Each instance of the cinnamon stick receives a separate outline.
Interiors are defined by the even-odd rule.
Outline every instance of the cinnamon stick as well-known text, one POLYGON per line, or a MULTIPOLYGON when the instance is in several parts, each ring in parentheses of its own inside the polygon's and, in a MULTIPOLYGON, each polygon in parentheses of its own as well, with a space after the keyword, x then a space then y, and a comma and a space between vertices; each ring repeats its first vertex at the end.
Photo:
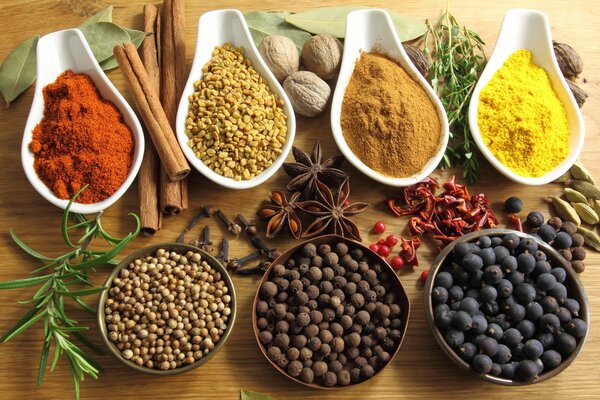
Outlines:
MULTIPOLYGON (((174 133, 176 129, 176 118, 178 105, 185 83, 186 76, 184 31, 185 23, 184 0, 165 0, 163 6, 162 26, 160 39, 161 47, 161 102, 174 133)), ((188 200, 187 179, 174 182, 169 179, 167 173, 162 169, 160 176, 160 206, 163 213, 168 214, 178 214, 188 208, 188 200)))
POLYGON ((114 55, 125 78, 137 108, 156 148, 162 164, 171 180, 176 181, 184 178, 190 173, 190 168, 180 147, 159 101, 158 96, 143 65, 135 47, 131 42, 123 45, 117 45, 113 50, 114 55))
MULTIPOLYGON (((138 177, 138 189, 139 209, 141 224, 141 232, 146 235, 152 235, 161 229, 162 221, 162 213, 159 208, 159 203, 158 199, 159 193, 160 164, 156 150, 153 144, 147 140, 144 156, 138 177)), ((152 85, 157 92, 159 92, 160 84, 160 72, 158 64, 157 45, 157 28, 159 16, 158 9, 155 5, 147 4, 143 8, 144 22, 144 31, 146 34, 141 46, 141 56, 143 64, 147 71, 152 85)))

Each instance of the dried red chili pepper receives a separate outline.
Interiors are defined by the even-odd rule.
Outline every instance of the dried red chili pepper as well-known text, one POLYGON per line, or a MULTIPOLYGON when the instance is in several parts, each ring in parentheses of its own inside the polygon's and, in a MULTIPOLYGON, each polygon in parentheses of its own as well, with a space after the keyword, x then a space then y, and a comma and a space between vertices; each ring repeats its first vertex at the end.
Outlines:
POLYGON ((401 249, 399 253, 400 256, 404 261, 407 265, 414 266, 418 266, 418 261, 416 251, 420 244, 420 238, 416 237, 411 239, 400 238, 401 242, 400 245, 401 249))
POLYGON ((514 225, 515 229, 521 232, 523 232, 523 228, 522 223, 520 219, 515 213, 511 213, 510 216, 510 220, 513 225, 514 225))

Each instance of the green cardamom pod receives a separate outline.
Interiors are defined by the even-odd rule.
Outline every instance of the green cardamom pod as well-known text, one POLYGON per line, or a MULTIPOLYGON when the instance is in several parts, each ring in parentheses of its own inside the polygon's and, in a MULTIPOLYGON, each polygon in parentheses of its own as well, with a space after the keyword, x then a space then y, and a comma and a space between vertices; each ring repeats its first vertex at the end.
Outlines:
POLYGON ((563 200, 556 196, 550 196, 551 201, 554 208, 558 216, 565 221, 570 221, 578 226, 581 224, 581 220, 579 216, 573 207, 567 202, 563 200))
POLYGON ((572 183, 573 188, 583 194, 587 199, 600 200, 600 190, 594 185, 588 182, 580 180, 574 180, 572 183))
POLYGON ((591 230, 587 229, 583 227, 579 226, 577 230, 577 232, 581 234, 584 238, 584 244, 596 251, 600 252, 600 238, 596 233, 591 230))
POLYGON ((577 160, 573 165, 570 170, 571 175, 578 180, 589 182, 590 184, 595 185, 595 181, 588 169, 584 167, 580 160, 577 160))
POLYGON ((565 188, 564 191, 565 195, 569 202, 576 203, 585 203, 588 201, 587 200, 585 196, 579 192, 573 189, 569 188, 565 188))
POLYGON ((557 178, 554 182, 559 183, 563 183, 569 181, 572 177, 570 171, 567 170, 564 174, 557 178))
POLYGON ((595 211, 586 203, 580 202, 576 203, 571 203, 572 206, 583 221, 591 225, 594 225, 598 223, 600 219, 595 211))
POLYGON ((592 201, 591 205, 593 210, 600 216, 600 203, 598 201, 592 200, 592 201))

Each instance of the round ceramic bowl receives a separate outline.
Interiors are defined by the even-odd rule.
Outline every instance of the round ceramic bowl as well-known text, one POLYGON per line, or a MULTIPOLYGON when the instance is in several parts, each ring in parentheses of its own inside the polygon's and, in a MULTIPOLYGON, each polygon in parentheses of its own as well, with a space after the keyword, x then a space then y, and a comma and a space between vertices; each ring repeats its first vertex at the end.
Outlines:
POLYGON ((22 165, 28 179, 36 191, 48 201, 58 207, 65 209, 69 203, 69 199, 60 199, 53 192, 38 176, 34 168, 34 156, 29 148, 34 128, 43 119, 44 107, 43 88, 55 81, 60 74, 69 69, 76 73, 84 73, 90 76, 102 97, 112 102, 122 114, 124 122, 131 130, 135 144, 131 168, 127 177, 123 183, 111 196, 97 203, 89 204, 74 202, 70 210, 75 213, 86 214, 96 213, 109 207, 122 197, 133 182, 139 170, 143 157, 145 141, 142 128, 133 110, 104 73, 95 58, 83 34, 78 29, 69 29, 48 34, 39 39, 37 46, 37 76, 34 96, 28 119, 25 127, 21 150, 22 165))
POLYGON ((569 170, 579 156, 583 147, 585 134, 583 118, 575 99, 564 78, 557 63, 553 48, 550 26, 547 16, 541 12, 533 10, 513 9, 507 12, 504 19, 492 54, 475 87, 469 106, 468 114, 469 124, 473 138, 481 152, 492 166, 508 178, 519 183, 529 185, 543 185, 555 180, 569 170), (517 174, 499 161, 484 142, 478 124, 478 116, 479 94, 496 72, 504 63, 511 54, 520 49, 529 50, 533 55, 533 62, 545 69, 556 93, 565 108, 570 132, 569 151, 565 160, 542 176, 538 177, 525 177, 517 174))
MULTIPOLYGON (((413 185, 421 181, 433 172, 440 162, 443 156, 449 140, 449 130, 447 114, 437 95, 425 78, 419 72, 410 60, 404 49, 388 13, 383 10, 370 9, 354 11, 348 14, 346 22, 346 35, 342 63, 331 106, 331 129, 336 143, 347 160, 365 175, 386 185, 398 187, 413 185), (347 143, 344 137, 341 125, 341 115, 344 96, 355 67, 356 62, 363 51, 368 52, 373 51, 384 54, 396 61, 424 90, 435 108, 440 122, 440 139, 434 156, 428 160, 420 171, 408 177, 393 177, 384 175, 372 169, 356 156, 347 143)), ((385 146, 385 142, 380 145, 385 146)))
POLYGON ((359 243, 337 235, 324 235, 301 243, 289 249, 276 259, 266 271, 258 286, 257 292, 254 299, 252 311, 252 320, 254 333, 259 349, 264 356, 275 369, 293 381, 315 389, 335 390, 349 388, 360 385, 374 378, 390 364, 399 351, 405 336, 409 318, 410 310, 410 305, 408 297, 399 278, 393 269, 378 255, 367 247, 359 243), (313 383, 307 383, 297 378, 290 375, 270 359, 267 355, 265 347, 260 343, 259 336, 259 331, 257 324, 256 308, 260 297, 260 287, 266 281, 272 270, 274 265, 281 264, 285 264, 289 260, 306 244, 311 243, 317 246, 324 244, 331 244, 340 242, 346 243, 351 249, 358 248, 362 250, 370 263, 380 263, 390 276, 393 289, 397 296, 397 301, 401 308, 401 316, 402 324, 400 329, 401 335, 400 341, 393 352, 388 363, 370 378, 358 383, 352 383, 346 386, 340 386, 328 387, 313 383))
POLYGON ((191 165, 203 175, 214 182, 222 186, 233 189, 245 189, 254 187, 266 181, 280 169, 292 147, 295 135, 296 126, 295 115, 290 100, 279 83, 262 58, 253 40, 241 11, 232 10, 219 10, 207 12, 201 16, 198 23, 197 40, 192 67, 178 107, 176 123, 176 135, 184 154, 191 165), (194 82, 202 78, 202 70, 204 66, 212 57, 212 53, 216 46, 221 46, 227 42, 244 49, 244 57, 251 61, 254 68, 265 80, 272 92, 276 93, 284 103, 283 110, 287 118, 287 136, 280 155, 269 167, 252 179, 238 181, 220 175, 207 166, 195 154, 188 144, 189 139, 185 131, 186 122, 189 108, 189 97, 194 93, 194 82))
POLYGON ((528 234, 508 229, 488 229, 470 233, 452 242, 446 246, 433 262, 424 289, 425 311, 428 324, 437 343, 451 360, 461 369, 485 381, 500 385, 511 386, 532 385, 550 379, 565 370, 575 359, 582 349, 588 336, 590 319, 589 310, 589 303, 584 289, 577 275, 568 262, 554 249, 546 243, 539 240, 528 234), (486 374, 477 373, 465 362, 459 356, 447 342, 435 323, 431 298, 435 277, 441 267, 445 265, 449 256, 457 244, 463 242, 476 242, 480 236, 503 236, 511 232, 522 238, 528 238, 536 240, 538 246, 554 264, 563 267, 568 275, 564 284, 567 288, 570 298, 576 299, 580 305, 579 317, 588 324, 588 330, 583 338, 578 339, 577 348, 555 368, 542 374, 535 380, 527 382, 511 380, 486 374))
POLYGON ((98 302, 98 308, 97 320, 103 341, 111 353, 120 361, 129 367, 138 371, 149 374, 163 376, 181 374, 189 371, 207 363, 225 344, 233 328, 235 322, 237 309, 236 300, 236 294, 232 280, 226 269, 213 256, 198 248, 187 244, 177 243, 163 243, 149 246, 138 250, 134 252, 127 257, 116 266, 106 280, 103 286, 111 288, 113 279, 116 278, 121 270, 137 259, 145 257, 154 253, 159 249, 164 249, 168 251, 175 251, 181 254, 191 251, 201 254, 203 260, 206 260, 209 265, 217 270, 221 273, 222 279, 227 285, 231 299, 231 313, 228 320, 227 329, 223 334, 220 340, 210 352, 199 360, 191 364, 166 371, 139 366, 131 361, 124 358, 121 353, 113 343, 108 338, 108 333, 105 318, 106 314, 104 305, 108 297, 108 290, 103 291, 98 302))

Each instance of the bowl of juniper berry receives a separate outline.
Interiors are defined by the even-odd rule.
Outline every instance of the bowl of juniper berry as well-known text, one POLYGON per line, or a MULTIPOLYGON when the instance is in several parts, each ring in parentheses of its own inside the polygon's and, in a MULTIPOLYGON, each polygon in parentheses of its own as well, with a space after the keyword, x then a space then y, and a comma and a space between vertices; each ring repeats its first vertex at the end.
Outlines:
POLYGON ((584 346, 589 330, 589 303, 584 289, 577 275, 570 265, 554 248, 531 235, 508 229, 488 229, 468 234, 448 244, 433 262, 425 286, 424 294, 426 319, 436 341, 447 356, 461 369, 485 381, 506 386, 530 385, 550 379, 565 370, 576 358, 584 346))

